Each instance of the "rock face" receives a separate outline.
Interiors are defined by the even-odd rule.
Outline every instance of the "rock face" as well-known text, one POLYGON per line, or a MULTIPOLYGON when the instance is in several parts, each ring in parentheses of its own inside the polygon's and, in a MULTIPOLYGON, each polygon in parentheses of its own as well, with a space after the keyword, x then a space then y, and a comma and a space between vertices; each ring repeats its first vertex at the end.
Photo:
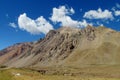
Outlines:
POLYGON ((57 30, 52 30, 47 34, 45 38, 33 43, 23 43, 12 46, 1 51, 0 52, 0 64, 2 64, 6 65, 10 67, 48 67, 61 66, 74 67, 78 67, 94 65, 114 65, 112 64, 119 65, 120 63, 120 33, 115 31, 114 30, 103 27, 97 27, 87 26, 87 27, 81 30, 79 29, 67 27, 63 27, 57 30))

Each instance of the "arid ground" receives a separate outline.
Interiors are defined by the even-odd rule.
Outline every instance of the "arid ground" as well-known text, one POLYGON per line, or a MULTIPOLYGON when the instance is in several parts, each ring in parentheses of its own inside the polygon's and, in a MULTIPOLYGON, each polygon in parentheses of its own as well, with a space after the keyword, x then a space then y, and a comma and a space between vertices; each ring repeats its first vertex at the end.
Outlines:
POLYGON ((48 69, 46 68, 38 70, 36 69, 37 70, 22 68, 16 69, 18 68, 2 69, 0 71, 0 80, 120 80, 120 68, 118 66, 114 67, 110 66, 112 67, 107 67, 103 66, 105 67, 93 68, 80 68, 82 69, 72 68, 67 69, 63 68, 65 69, 59 68, 60 69, 53 68, 49 69, 51 68, 48 69))

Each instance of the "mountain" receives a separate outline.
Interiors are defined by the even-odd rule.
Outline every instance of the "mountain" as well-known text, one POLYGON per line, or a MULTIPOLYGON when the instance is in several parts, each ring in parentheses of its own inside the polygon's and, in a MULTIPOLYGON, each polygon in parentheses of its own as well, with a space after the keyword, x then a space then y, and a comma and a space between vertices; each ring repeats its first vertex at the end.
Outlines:
POLYGON ((3 64, 16 57, 24 54, 31 50, 32 46, 32 44, 30 43, 18 43, 14 45, 0 51, 0 64, 3 64))
POLYGON ((73 28, 69 27, 63 27, 57 30, 51 30, 46 36, 46 37, 35 42, 27 43, 20 43, 12 46, 0 51, 0 63, 1 65, 5 65, 11 67, 52 67, 56 66, 75 67, 91 66, 96 65, 119 65, 120 63, 120 32, 118 32, 108 28, 100 26, 101 27, 95 27, 88 25, 86 28, 82 29, 73 28))

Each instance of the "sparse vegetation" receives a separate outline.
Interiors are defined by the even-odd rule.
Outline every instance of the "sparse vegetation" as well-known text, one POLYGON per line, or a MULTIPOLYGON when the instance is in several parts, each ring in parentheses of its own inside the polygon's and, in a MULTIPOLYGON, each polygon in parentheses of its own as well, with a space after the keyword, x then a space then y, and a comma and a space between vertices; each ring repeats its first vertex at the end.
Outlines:
POLYGON ((13 80, 13 77, 11 73, 10 75, 10 72, 6 70, 0 70, 0 80, 13 80))
POLYGON ((79 76, 64 75, 43 75, 38 72, 33 70, 23 69, 7 69, 5 70, 1 70, 0 73, 0 80, 120 80, 120 79, 116 78, 106 78, 92 77, 85 77, 87 78, 79 76), (21 75, 16 75, 19 74, 21 75))

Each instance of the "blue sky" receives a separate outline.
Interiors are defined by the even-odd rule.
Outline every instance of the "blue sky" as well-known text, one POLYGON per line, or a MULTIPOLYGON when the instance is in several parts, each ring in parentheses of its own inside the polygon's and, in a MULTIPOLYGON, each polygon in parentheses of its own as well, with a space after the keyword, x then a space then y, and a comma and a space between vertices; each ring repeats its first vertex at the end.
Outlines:
POLYGON ((38 40, 39 38, 43 38, 48 31, 52 29, 57 29, 61 27, 59 26, 70 26, 79 28, 84 27, 88 24, 96 26, 101 25, 103 25, 116 30, 119 31, 120 31, 120 0, 76 0, 28 0, 0 0, 0 50, 8 46, 12 45, 16 43, 32 41, 38 40))

